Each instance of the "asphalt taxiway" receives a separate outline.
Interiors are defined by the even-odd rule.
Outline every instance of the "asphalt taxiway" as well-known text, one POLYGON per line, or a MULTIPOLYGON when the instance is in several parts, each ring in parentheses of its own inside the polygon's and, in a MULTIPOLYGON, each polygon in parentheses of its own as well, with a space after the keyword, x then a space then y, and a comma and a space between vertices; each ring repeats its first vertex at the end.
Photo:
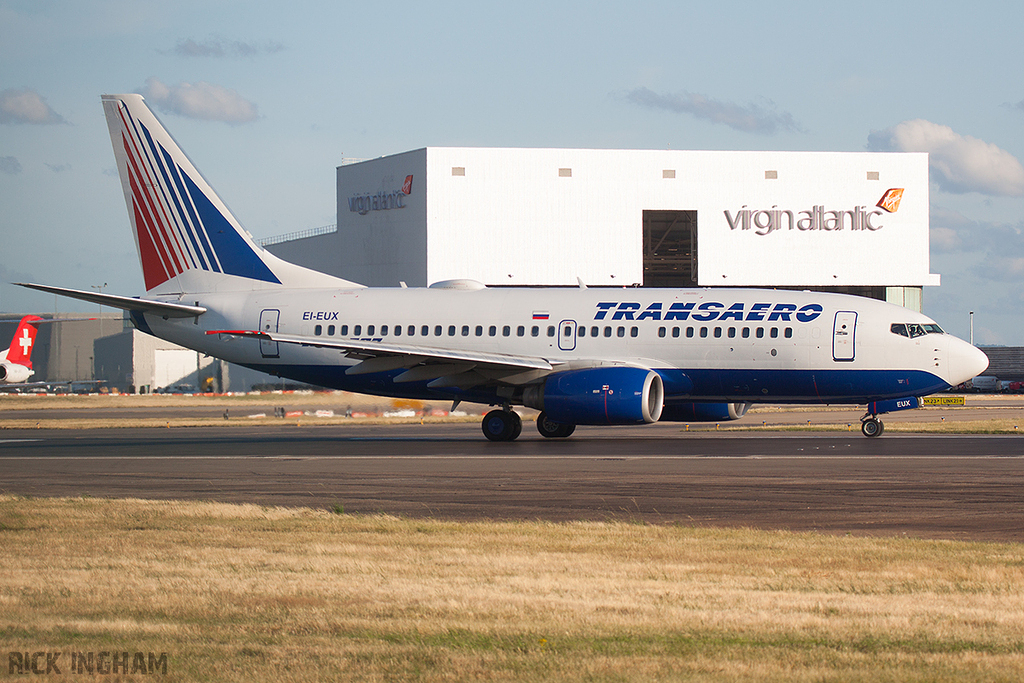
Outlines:
POLYGON ((569 440, 543 440, 529 423, 516 443, 486 442, 477 424, 351 425, 59 430, 0 430, 0 492, 22 495, 200 499, 230 502, 339 508, 345 511, 459 519, 625 520, 696 525, 721 525, 863 534, 1024 542, 1024 439, 1017 436, 888 434, 872 440, 853 433, 685 432, 677 425, 580 429, 569 440))

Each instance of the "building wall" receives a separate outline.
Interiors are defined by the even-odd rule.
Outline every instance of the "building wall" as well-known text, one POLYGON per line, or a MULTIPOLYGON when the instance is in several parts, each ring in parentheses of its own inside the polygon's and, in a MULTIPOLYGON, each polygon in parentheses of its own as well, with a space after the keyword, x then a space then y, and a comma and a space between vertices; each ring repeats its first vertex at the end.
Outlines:
MULTIPOLYGON (((491 285, 574 285, 578 277, 592 285, 629 285, 643 282, 642 228, 643 210, 697 211, 700 286, 871 286, 916 287, 939 284, 939 277, 929 272, 928 231, 928 177, 927 154, 780 152, 700 152, 688 151, 429 148, 338 168, 338 233, 333 235, 339 268, 328 271, 367 284, 394 285, 399 279, 417 285, 466 276, 491 285), (391 191, 412 174, 414 187, 404 209, 355 211, 354 198, 391 191), (889 214, 876 206, 888 189, 903 189, 899 210, 889 214)), ((305 265, 325 262, 323 253, 287 252, 305 265)))

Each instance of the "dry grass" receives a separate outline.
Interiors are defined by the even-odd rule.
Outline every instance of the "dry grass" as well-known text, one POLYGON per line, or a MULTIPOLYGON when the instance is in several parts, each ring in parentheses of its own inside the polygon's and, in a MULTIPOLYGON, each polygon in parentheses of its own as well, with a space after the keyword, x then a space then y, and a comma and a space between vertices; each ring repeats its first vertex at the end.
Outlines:
POLYGON ((1024 549, 1021 545, 840 537, 762 531, 701 529, 621 523, 459 523, 227 504, 0 497, 0 642, 6 651, 166 651, 170 654, 167 680, 304 680, 871 681, 1019 681, 1024 675, 1024 549))

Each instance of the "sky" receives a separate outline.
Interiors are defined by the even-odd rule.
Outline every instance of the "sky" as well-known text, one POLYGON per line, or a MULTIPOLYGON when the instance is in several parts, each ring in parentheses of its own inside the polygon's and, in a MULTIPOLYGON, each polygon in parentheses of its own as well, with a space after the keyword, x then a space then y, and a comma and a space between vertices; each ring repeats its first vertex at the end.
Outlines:
POLYGON ((1024 78, 1024 53, 1020 41, 1024 2, 682 2, 584 2, 322 2, 91 0, 0 0, 0 312, 80 311, 82 304, 12 286, 18 280, 138 296, 144 289, 99 96, 139 91, 247 229, 259 239, 336 222, 335 169, 345 158, 369 158, 430 146, 728 150, 909 151, 930 153, 931 272, 941 274, 942 286, 924 288, 924 311, 952 333, 968 339, 971 310, 978 344, 1024 345, 1024 78))

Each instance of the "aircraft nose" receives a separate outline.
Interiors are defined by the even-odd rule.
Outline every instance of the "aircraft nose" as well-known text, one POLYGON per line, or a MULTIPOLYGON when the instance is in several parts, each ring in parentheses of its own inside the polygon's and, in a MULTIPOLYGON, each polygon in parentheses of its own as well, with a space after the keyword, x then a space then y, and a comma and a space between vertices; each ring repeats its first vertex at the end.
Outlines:
POLYGON ((989 360, 983 351, 964 341, 952 336, 949 352, 949 377, 948 381, 953 387, 983 373, 989 365, 989 360))

